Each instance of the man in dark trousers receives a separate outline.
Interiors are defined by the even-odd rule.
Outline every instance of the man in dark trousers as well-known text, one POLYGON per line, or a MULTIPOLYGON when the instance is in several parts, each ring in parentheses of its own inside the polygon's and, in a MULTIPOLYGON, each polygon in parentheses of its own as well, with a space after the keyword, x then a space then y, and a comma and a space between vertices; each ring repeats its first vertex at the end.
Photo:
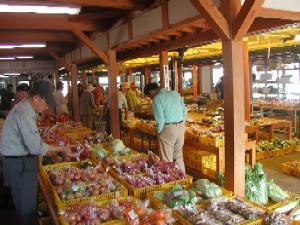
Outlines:
POLYGON ((155 83, 149 83, 144 89, 144 93, 149 96, 152 100, 152 104, 153 114, 157 124, 157 132, 158 132, 160 156, 163 161, 174 162, 178 165, 177 166, 185 172, 185 168, 183 158, 182 148, 184 144, 185 123, 187 115, 185 106, 181 97, 178 92, 174 91, 168 91, 163 88, 161 88, 155 83))
POLYGON ((20 225, 37 225, 38 223, 37 196, 38 186, 38 156, 51 155, 58 151, 66 151, 70 153, 69 149, 56 146, 49 146, 42 141, 36 124, 38 114, 46 110, 47 110, 49 104, 54 103, 53 94, 53 85, 48 81, 44 80, 40 80, 33 83, 33 85, 29 92, 29 96, 17 104, 15 106, 10 112, 7 117, 3 127, 2 136, 0 144, 0 151, 3 162, 3 169, 5 181, 10 185, 13 198, 19 222, 20 225))

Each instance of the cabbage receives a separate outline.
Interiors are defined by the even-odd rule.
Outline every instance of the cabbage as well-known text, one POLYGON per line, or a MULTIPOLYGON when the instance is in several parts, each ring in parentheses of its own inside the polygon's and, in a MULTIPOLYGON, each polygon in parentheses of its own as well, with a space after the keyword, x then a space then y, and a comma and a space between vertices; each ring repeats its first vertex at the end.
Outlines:
POLYGON ((203 196, 207 198, 212 198, 219 197, 222 195, 222 191, 220 187, 217 185, 213 183, 209 182, 209 180, 207 179, 197 179, 192 185, 191 191, 192 190, 196 192, 198 191, 202 192, 203 196))
POLYGON ((122 140, 118 139, 113 139, 115 140, 112 140, 111 144, 113 152, 121 152, 125 146, 122 140))
POLYGON ((271 201, 277 202, 282 201, 288 198, 288 196, 287 192, 283 191, 277 184, 275 184, 273 180, 268 180, 268 193, 269 197, 273 200, 271 201))

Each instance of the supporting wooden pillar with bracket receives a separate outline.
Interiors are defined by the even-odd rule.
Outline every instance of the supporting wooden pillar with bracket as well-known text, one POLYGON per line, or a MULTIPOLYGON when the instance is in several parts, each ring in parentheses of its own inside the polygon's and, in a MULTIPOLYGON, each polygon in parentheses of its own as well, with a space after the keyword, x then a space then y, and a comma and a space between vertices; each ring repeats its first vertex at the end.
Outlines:
POLYGON ((161 51, 159 55, 160 61, 160 86, 163 87, 169 86, 169 84, 165 84, 165 81, 166 77, 165 76, 168 71, 168 51, 161 51))
POLYGON ((244 99, 245 107, 245 120, 248 121, 250 120, 250 85, 249 66, 249 58, 248 43, 247 41, 243 41, 243 57, 244 65, 243 63, 244 75, 244 93, 245 101, 244 99))
POLYGON ((71 83, 72 89, 73 111, 74 120, 77 122, 81 121, 80 120, 79 105, 78 93, 77 78, 77 68, 76 64, 71 64, 71 83))
POLYGON ((198 68, 198 74, 197 72, 198 78, 198 95, 201 95, 203 91, 202 90, 202 67, 199 63, 198 68))
POLYGON ((144 69, 145 84, 146 85, 150 83, 151 83, 151 76, 150 78, 151 75, 149 69, 149 67, 147 66, 145 66, 144 69))
POLYGON ((109 90, 110 106, 110 123, 112 135, 115 138, 120 138, 120 123, 119 119, 118 100, 118 95, 117 78, 117 74, 118 68, 117 70, 116 55, 116 51, 111 49, 108 52, 108 57, 109 61, 108 68, 109 90))

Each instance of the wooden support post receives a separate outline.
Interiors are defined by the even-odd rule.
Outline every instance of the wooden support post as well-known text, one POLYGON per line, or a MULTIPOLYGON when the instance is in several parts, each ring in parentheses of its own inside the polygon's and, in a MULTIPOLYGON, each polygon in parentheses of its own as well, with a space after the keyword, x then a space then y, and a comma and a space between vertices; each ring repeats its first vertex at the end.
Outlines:
POLYGON ((224 72, 224 101, 225 145, 226 152, 225 153, 225 187, 239 196, 244 196, 245 178, 244 172, 245 158, 245 139, 244 135, 245 131, 245 127, 244 123, 245 119, 244 98, 244 89, 244 85, 243 64, 243 41, 223 41, 222 44, 223 50, 224 72))
POLYGON ((249 121, 250 119, 250 84, 249 67, 249 58, 248 47, 248 43, 245 41, 243 41, 243 49, 244 73, 244 93, 245 101, 244 99, 245 107, 245 120, 249 121))
POLYGON ((167 71, 164 70, 167 68, 168 68, 168 51, 161 51, 159 55, 160 61, 160 86, 163 87, 167 87, 165 86, 169 87, 169 84, 165 84, 165 78, 166 78, 165 76, 167 71))
POLYGON ((197 88, 198 88, 197 72, 197 66, 195 65, 193 65, 192 75, 193 81, 193 97, 196 98, 197 98, 198 92, 197 88))
POLYGON ((145 81, 145 85, 149 84, 150 82, 151 84, 151 76, 150 78, 151 75, 149 69, 148 65, 147 67, 146 65, 144 68, 145 81))
POLYGON ((112 136, 115 138, 120 138, 120 123, 119 118, 118 101, 118 97, 117 76, 117 70, 116 55, 116 51, 109 48, 108 53, 108 57, 109 61, 108 68, 109 88, 110 109, 110 121, 112 136))
POLYGON ((77 123, 78 122, 80 121, 79 104, 78 95, 77 78, 77 68, 76 64, 71 64, 71 82, 72 90, 73 108, 73 113, 74 119, 77 123))
POLYGON ((82 85, 83 91, 86 90, 87 81, 86 83, 87 80, 86 79, 86 72, 87 71, 83 70, 82 75, 82 85))
POLYGON ((177 64, 178 76, 178 91, 180 94, 181 96, 183 93, 182 89, 183 83, 183 74, 182 67, 181 63, 179 63, 177 64))
POLYGON ((200 65, 198 65, 198 95, 201 95, 203 91, 202 90, 202 66, 200 65))

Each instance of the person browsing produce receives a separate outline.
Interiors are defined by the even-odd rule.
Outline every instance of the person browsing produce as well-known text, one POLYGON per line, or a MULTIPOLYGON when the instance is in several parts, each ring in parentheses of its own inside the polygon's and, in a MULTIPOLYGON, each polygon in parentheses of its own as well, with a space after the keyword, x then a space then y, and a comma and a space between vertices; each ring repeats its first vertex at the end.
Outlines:
POLYGON ((10 112, 7 117, 3 128, 1 141, 0 144, 0 151, 3 162, 3 168, 5 180, 10 185, 15 206, 19 222, 20 225, 34 225, 38 224, 37 196, 38 188, 38 156, 51 155, 59 151, 64 151, 67 153, 71 154, 69 149, 55 146, 50 146, 42 141, 36 124, 38 114, 47 110, 49 104, 54 104, 53 87, 49 81, 43 80, 37 80, 33 85, 29 92, 29 96, 17 104, 15 106, 10 112))
POLYGON ((149 96, 153 100, 152 103, 153 114, 157 124, 157 130, 158 134, 160 155, 162 160, 170 162, 175 162, 181 170, 182 169, 185 173, 185 168, 183 158, 182 148, 184 143, 185 122, 187 115, 185 106, 181 97, 178 92, 174 91, 168 91, 164 89, 159 87, 156 83, 149 83, 144 89, 144 93, 149 96))

